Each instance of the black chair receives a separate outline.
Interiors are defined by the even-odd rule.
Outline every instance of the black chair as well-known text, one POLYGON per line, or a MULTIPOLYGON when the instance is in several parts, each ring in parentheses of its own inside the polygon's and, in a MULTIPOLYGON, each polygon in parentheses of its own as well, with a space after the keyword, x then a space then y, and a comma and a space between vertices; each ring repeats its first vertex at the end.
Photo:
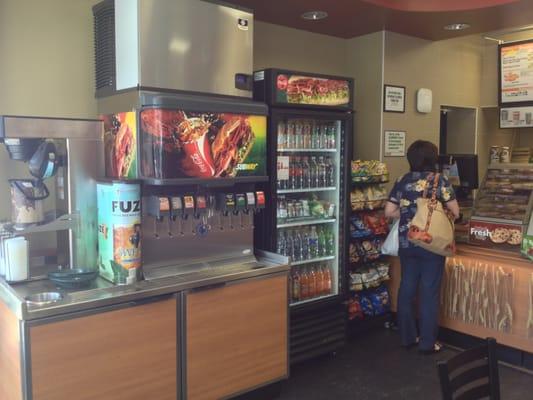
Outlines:
POLYGON ((492 400, 500 400, 500 394, 499 376, 498 367, 498 362, 496 354, 496 340, 493 338, 488 338, 486 344, 481 346, 466 350, 446 361, 441 361, 437 363, 442 393, 443 400, 474 400, 488 398, 492 400))

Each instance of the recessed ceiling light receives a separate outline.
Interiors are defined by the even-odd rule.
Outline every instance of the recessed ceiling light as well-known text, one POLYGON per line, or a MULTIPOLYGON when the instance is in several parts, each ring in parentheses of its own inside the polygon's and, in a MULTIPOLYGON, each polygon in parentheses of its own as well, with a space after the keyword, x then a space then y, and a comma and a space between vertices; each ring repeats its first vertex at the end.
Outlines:
POLYGON ((444 26, 444 29, 452 31, 463 30, 470 28, 470 25, 465 23, 454 23, 444 26))
POLYGON ((302 14, 301 17, 306 20, 314 20, 312 21, 324 19, 328 17, 328 13, 324 11, 309 11, 302 14))

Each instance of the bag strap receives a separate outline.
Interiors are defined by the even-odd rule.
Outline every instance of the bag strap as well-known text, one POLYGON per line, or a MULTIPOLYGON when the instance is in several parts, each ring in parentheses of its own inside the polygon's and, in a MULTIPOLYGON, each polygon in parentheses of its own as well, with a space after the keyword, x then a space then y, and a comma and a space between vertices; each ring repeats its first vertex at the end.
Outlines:
POLYGON ((433 212, 435 210, 437 201, 437 193, 439 182, 440 175, 438 172, 434 177, 434 181, 432 191, 432 196, 430 201, 428 205, 428 214, 424 231, 428 231, 430 226, 433 212))
POLYGON ((429 197, 428 196, 429 182, 433 179, 435 174, 434 173, 430 173, 425 179, 427 183, 425 186, 422 197, 425 198, 429 197))

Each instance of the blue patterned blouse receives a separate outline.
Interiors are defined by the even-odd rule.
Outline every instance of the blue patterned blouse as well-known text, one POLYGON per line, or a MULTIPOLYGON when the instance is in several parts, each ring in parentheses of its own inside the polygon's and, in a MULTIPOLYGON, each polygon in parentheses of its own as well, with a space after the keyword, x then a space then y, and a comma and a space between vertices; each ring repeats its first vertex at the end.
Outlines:
MULTIPOLYGON (((409 172, 397 180, 389 196, 389 201, 399 206, 400 210, 399 239, 399 248, 410 248, 416 246, 408 241, 407 236, 410 224, 416 213, 417 209, 416 200, 423 195, 425 189, 428 188, 428 197, 430 197, 432 191, 434 174, 430 172, 409 172)), ((437 199, 442 202, 445 203, 455 199, 455 193, 447 178, 441 174, 437 193, 437 199)))

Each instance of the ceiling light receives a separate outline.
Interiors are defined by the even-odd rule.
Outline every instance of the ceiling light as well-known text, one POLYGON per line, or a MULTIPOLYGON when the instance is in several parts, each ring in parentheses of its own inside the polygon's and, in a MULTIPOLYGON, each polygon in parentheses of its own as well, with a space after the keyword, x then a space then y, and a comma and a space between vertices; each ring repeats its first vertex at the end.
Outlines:
POLYGON ((309 11, 302 14, 301 17, 302 18, 306 20, 312 20, 314 21, 324 19, 328 17, 328 13, 324 11, 309 11))
POLYGON ((454 23, 444 26, 445 31, 446 30, 453 31, 464 30, 470 28, 470 25, 465 23, 454 23))

